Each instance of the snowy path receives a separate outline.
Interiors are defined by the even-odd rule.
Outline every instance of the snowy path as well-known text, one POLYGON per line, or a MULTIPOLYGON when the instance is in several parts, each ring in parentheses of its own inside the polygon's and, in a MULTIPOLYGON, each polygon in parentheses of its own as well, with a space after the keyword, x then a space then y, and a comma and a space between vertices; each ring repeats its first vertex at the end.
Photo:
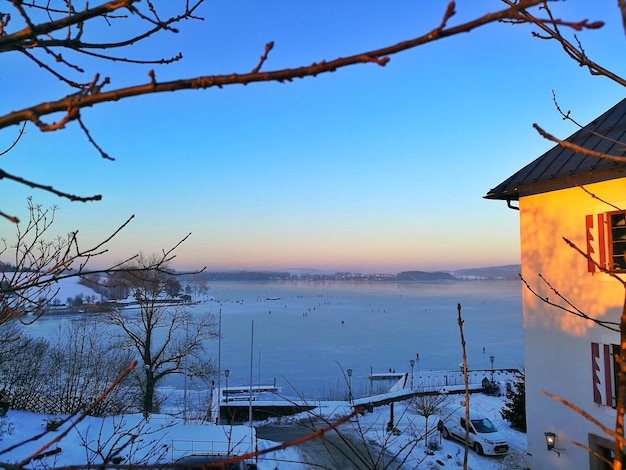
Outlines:
MULTIPOLYGON (((299 469, 328 469, 359 470, 375 467, 371 463, 381 458, 379 449, 367 444, 361 438, 342 433, 341 435, 332 432, 323 436, 301 444, 294 448, 299 455, 299 462, 293 462, 299 469)), ((257 438, 277 442, 287 442, 304 436, 313 432, 311 426, 298 423, 294 423, 286 425, 269 425, 257 428, 257 438)), ((379 468, 385 468, 391 470, 400 470, 400 465, 387 465, 393 458, 389 455, 384 455, 385 465, 381 462, 379 468)), ((325 423, 320 421, 315 428, 325 427, 325 423)), ((288 462, 281 462, 280 469, 284 468, 288 462)))

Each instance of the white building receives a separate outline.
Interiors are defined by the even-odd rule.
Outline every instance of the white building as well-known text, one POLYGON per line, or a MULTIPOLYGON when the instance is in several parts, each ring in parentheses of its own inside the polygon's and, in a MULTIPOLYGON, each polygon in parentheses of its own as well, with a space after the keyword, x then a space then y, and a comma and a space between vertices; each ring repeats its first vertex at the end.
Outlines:
POLYGON ((591 449, 609 460, 613 459, 613 442, 599 427, 544 392, 560 397, 588 413, 601 424, 611 429, 615 427, 616 377, 615 354, 619 354, 619 323, 624 307, 626 288, 619 281, 602 272, 590 259, 626 280, 626 99, 567 139, 564 145, 558 145, 491 190, 485 198, 507 201, 507 206, 520 211, 521 274, 528 287, 523 286, 523 322, 524 328, 528 441, 532 469, 596 469, 613 468, 574 442, 591 449), (555 448, 548 451, 546 433, 555 433, 555 448), (594 152, 611 155, 617 159, 598 158, 594 152), (585 154, 569 144, 587 149, 585 154))

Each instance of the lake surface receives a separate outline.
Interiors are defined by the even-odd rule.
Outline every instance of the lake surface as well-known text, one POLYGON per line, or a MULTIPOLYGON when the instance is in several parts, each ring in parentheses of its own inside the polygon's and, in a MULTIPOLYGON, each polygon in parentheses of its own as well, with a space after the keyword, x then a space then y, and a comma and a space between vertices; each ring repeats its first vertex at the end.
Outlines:
MULTIPOLYGON (((221 356, 221 386, 225 385, 224 370, 229 369, 229 386, 249 385, 251 376, 254 384, 272 385, 274 381, 284 395, 294 397, 301 395, 309 399, 330 398, 347 388, 347 369, 353 370, 351 382, 355 395, 361 395, 370 389, 369 372, 410 372, 409 360, 419 357, 414 366, 415 376, 426 371, 458 370, 462 355, 456 305, 461 303, 469 369, 491 369, 490 356, 495 356, 494 368, 520 368, 523 364, 523 347, 521 285, 516 281, 403 282, 295 281, 241 282, 223 281, 209 283, 209 301, 189 307, 197 315, 210 313, 221 319, 222 339, 207 343, 207 351, 216 363, 221 356)), ((45 332, 55 327, 59 320, 52 316, 38 320, 31 331, 45 332)), ((168 383, 182 389, 184 382, 182 378, 168 383)))
MULTIPOLYGON (((302 394, 308 398, 321 398, 346 386, 346 369, 352 369, 352 387, 357 393, 370 387, 368 376, 369 372, 410 372, 409 361, 419 355, 414 368, 416 376, 420 371, 458 369, 463 359, 457 317, 457 304, 461 303, 469 369, 487 369, 491 367, 489 356, 495 356, 495 368, 517 368, 523 365, 521 286, 518 281, 479 281, 431 283, 397 282, 285 281, 281 282, 218 282, 210 284, 210 293, 214 301, 193 307, 199 312, 207 311, 222 317, 221 370, 230 369, 229 385, 249 385, 251 358, 253 383, 271 384, 274 380, 286 395, 302 394), (253 343, 251 355, 252 321, 254 321, 253 343)), ((212 343, 208 349, 217 358, 218 344, 212 343)))

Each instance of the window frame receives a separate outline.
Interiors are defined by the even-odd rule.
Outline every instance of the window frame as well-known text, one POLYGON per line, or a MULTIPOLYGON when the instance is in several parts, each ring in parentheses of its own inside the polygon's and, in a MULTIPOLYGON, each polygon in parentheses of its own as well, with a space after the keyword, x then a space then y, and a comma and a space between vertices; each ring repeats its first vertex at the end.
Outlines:
POLYGON ((626 210, 616 210, 614 211, 604 212, 585 216, 587 267, 588 273, 594 273, 598 270, 598 266, 610 273, 622 274, 626 273, 626 237, 626 210), (617 219, 625 225, 614 223, 617 219), (616 258, 619 259, 619 263, 615 263, 616 258))
POLYGON ((618 273, 622 273, 626 272, 626 210, 606 212, 607 230, 607 238, 608 258, 607 269, 612 272, 618 273), (619 267, 616 269, 615 259, 621 257, 621 261, 619 267), (615 247, 619 244, 620 246, 619 254, 615 254, 615 247), (624 223, 619 225, 614 224, 614 220, 618 220, 624 223), (614 238, 619 232, 621 238, 614 238))

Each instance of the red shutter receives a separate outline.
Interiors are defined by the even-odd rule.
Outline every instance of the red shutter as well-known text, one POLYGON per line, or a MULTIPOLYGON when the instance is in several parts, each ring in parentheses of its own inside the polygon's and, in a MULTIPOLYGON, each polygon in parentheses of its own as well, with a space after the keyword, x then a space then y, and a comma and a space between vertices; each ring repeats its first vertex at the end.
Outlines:
POLYGON ((606 267, 606 254, 605 249, 606 251, 605 234, 605 225, 604 214, 597 214, 598 226, 598 236, 599 258, 598 262, 602 267, 606 267))
POLYGON ((600 383, 601 383, 599 374, 600 368, 598 363, 599 355, 599 343, 591 343, 592 363, 592 372, 593 394, 593 399, 594 403, 602 404, 602 398, 600 390, 600 383))
POLYGON ((614 360, 611 349, 611 345, 605 344, 591 343, 592 365, 593 402, 608 406, 615 406, 614 401, 614 384, 615 380, 614 373, 614 360))
POLYGON ((594 239, 592 231, 594 224, 593 219, 593 215, 587 215, 585 219, 586 219, 586 253, 588 257, 588 272, 592 273, 595 272, 595 265, 591 260, 595 251, 592 243, 594 239))

